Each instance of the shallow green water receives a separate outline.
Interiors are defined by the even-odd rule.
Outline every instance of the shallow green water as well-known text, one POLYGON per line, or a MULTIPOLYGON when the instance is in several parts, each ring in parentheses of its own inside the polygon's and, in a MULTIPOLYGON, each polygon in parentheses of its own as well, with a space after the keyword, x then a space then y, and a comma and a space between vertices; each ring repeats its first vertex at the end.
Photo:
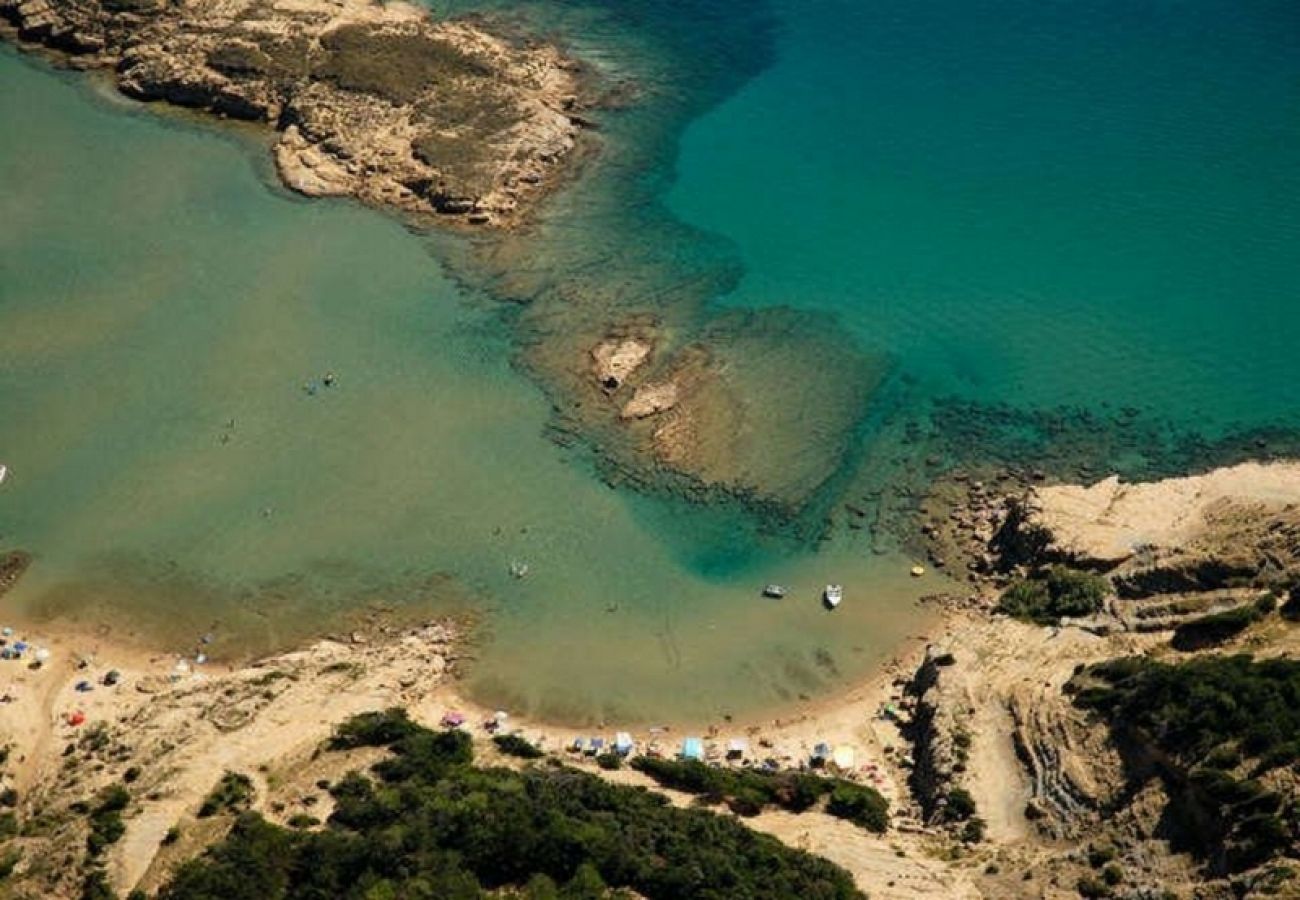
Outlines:
POLYGON ((182 647, 213 626, 229 651, 280 643, 324 627, 330 614, 369 601, 434 609, 467 607, 488 612, 487 636, 470 684, 485 699, 556 716, 697 717, 791 699, 859 674, 916 622, 916 583, 904 583, 901 560, 873 560, 850 542, 816 555, 762 539, 735 513, 680 509, 606 487, 544 435, 550 408, 536 388, 512 370, 496 307, 459 292, 444 278, 422 241, 379 215, 344 204, 300 201, 268 190, 250 162, 256 149, 103 97, 6 53, 0 55, 0 121, 22 126, 0 129, 0 323, 0 456, 13 472, 0 493, 0 548, 29 548, 37 564, 5 602, 38 615, 93 616, 129 630, 163 633, 182 647), (830 574, 861 588, 856 602, 832 618, 817 608, 816 591, 830 574), (756 589, 770 579, 791 584, 793 597, 783 603, 761 601, 756 589), (329 370, 338 382, 308 395, 303 386, 329 370), (520 582, 507 569, 516 558, 532 568, 520 582))

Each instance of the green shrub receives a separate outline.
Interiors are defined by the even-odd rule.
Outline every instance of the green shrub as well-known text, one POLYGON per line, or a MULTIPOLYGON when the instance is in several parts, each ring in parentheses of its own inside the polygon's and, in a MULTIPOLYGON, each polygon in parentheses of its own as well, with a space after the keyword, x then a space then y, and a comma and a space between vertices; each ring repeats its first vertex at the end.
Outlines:
POLYGON ((1088 864, 1095 869, 1101 868, 1115 859, 1117 854, 1116 848, 1112 845, 1108 844, 1092 844, 1088 846, 1087 854, 1088 864))
POLYGON ((1104 883, 1112 887, 1118 885, 1124 881, 1124 874, 1122 868, 1116 864, 1112 863, 1105 866, 1101 874, 1102 879, 1104 883))
POLYGON ((90 829, 86 843, 88 854, 92 857, 98 856, 105 848, 119 840, 125 832, 125 825, 122 820, 121 813, 130 802, 129 792, 121 785, 115 784, 106 788, 99 793, 88 811, 90 829))
POLYGON ((254 788, 251 780, 247 775, 227 771, 222 776, 218 783, 203 801, 197 813, 198 818, 205 818, 224 811, 239 811, 247 808, 251 803, 254 793, 254 788))
POLYGON ((1261 615, 1254 605, 1248 604, 1221 612, 1204 616, 1181 624, 1176 627, 1171 642, 1175 649, 1186 651, 1198 650, 1220 644, 1234 637, 1261 618, 1261 615))
POLYGON ((1016 618, 1042 625, 1057 625, 1062 617, 1085 617, 1099 611, 1110 588, 1105 579, 1094 574, 1070 569, 1062 566, 1053 566, 1044 574, 1016 582, 1006 589, 999 600, 998 611, 1016 618))
POLYGON ((660 785, 700 796, 710 803, 720 803, 743 792, 763 796, 765 805, 775 805, 792 812, 803 812, 810 808, 835 787, 837 781, 806 773, 790 772, 775 773, 748 769, 731 769, 711 766, 696 760, 672 760, 638 757, 632 761, 632 767, 648 775, 660 785))
POLYGON ((873 788, 844 781, 840 781, 834 788, 830 795, 827 807, 827 813, 848 820, 869 831, 882 834, 888 827, 888 803, 884 797, 873 788))
POLYGON ((328 745, 332 750, 343 750, 361 747, 388 746, 419 731, 420 727, 410 720, 406 710, 395 707, 381 712, 369 712, 353 717, 338 726, 328 745))
POLYGON ((494 735, 493 742, 500 751, 509 755, 525 759, 536 759, 545 755, 539 748, 522 736, 513 734, 494 735))
POLYGON ((16 847, 5 849, 0 849, 0 882, 6 880, 14 871, 22 858, 22 851, 16 847))
POLYGON ((447 41, 416 34, 384 32, 368 25, 345 25, 320 36, 322 55, 315 68, 315 75, 345 90, 374 94, 393 103, 409 103, 433 85, 467 77, 483 77, 491 74, 490 68, 447 41))
POLYGON ((978 816, 973 816, 965 822, 959 834, 960 839, 964 842, 969 844, 978 843, 984 839, 986 833, 987 827, 985 820, 978 816))
POLYGON ((622 758, 617 752, 605 752, 595 757, 596 762, 602 769, 611 771, 620 769, 622 764, 622 758))
POLYGON ((1080 896, 1092 900, 1099 898, 1106 898, 1112 896, 1112 890, 1105 882, 1094 876, 1083 876, 1076 882, 1076 889, 1080 896))
POLYGON ((961 821, 971 818, 976 812, 976 804, 974 798, 966 789, 958 787, 950 790, 946 796, 947 802, 944 810, 946 820, 951 821, 961 821))

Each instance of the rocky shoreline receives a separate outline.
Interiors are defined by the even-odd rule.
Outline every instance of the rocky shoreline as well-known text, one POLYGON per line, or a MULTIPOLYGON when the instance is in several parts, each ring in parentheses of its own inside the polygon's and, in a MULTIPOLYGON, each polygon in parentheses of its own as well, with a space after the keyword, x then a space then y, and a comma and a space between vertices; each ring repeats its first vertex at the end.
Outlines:
POLYGON ((0 0, 0 34, 29 47, 41 47, 70 67, 111 71, 121 93, 144 102, 157 101, 258 124, 275 134, 274 156, 281 181, 307 196, 347 196, 387 211, 469 228, 498 229, 519 226, 545 194, 564 179, 590 121, 584 113, 589 92, 580 65, 553 46, 500 35, 480 20, 433 21, 428 12, 411 4, 316 0, 209 0, 181 5, 143 0, 0 0))

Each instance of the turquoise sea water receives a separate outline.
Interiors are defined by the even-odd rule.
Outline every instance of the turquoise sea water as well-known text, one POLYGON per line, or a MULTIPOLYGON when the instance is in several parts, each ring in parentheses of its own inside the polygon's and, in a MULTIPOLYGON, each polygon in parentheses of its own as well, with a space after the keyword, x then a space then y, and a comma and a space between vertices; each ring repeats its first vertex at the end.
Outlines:
MULTIPOLYGON (((858 422, 844 465, 885 480, 931 450, 879 429, 900 414, 919 420, 948 397, 1020 409, 1133 407, 1174 429, 1210 434, 1297 423, 1300 373, 1300 155, 1300 23, 1283 3, 869 3, 663 4, 613 0, 594 4, 434 3, 436 13, 490 9, 566 41, 610 78, 635 81, 631 107, 602 115, 604 151, 584 180, 551 202, 538 228, 484 252, 451 238, 417 238, 372 211, 287 197, 268 186, 258 146, 173 117, 161 117, 0 51, 0 457, 14 472, 0 492, 0 550, 21 547, 37 555, 31 574, 5 600, 30 614, 91 616, 184 642, 215 624, 230 650, 291 641, 364 602, 486 611, 485 638, 469 684, 483 699, 558 717, 697 718, 788 701, 851 681, 922 621, 913 600, 942 581, 912 582, 880 533, 835 529, 817 543, 769 534, 750 515, 606 488, 580 447, 564 450, 546 437, 555 415, 544 390, 511 365, 517 348, 646 310, 688 330, 732 309, 792 308, 800 326, 839 341, 816 365, 843 366, 848 352, 889 368, 885 387, 859 409, 834 411, 858 422), (832 578, 849 585, 849 601, 832 617, 817 609, 815 591, 832 578), (783 604, 755 597, 767 580, 793 587, 783 604), (330 369, 340 383, 309 396, 301 386, 330 369), (503 314, 493 295, 533 301, 503 314), (511 579, 510 560, 528 561, 529 578, 511 579)), ((789 386, 802 405, 820 400, 789 386)))
POLYGON ((731 239, 744 265, 745 277, 726 302, 746 306, 781 304, 834 311, 867 347, 889 354, 930 391, 1021 405, 1131 405, 1200 429, 1297 420, 1300 320, 1300 9, 1286 2, 961 2, 778 2, 777 62, 687 131, 669 204, 678 216, 731 239))

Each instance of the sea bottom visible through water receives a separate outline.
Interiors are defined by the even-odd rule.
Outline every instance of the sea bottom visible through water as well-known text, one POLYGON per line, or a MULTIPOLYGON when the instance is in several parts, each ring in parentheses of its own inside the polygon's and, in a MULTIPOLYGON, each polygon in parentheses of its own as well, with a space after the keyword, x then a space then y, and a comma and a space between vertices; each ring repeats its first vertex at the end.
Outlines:
POLYGON ((546 437, 549 403, 509 365, 511 350, 496 306, 462 293, 444 278, 424 242, 378 214, 341 202, 307 202, 270 189, 249 161, 263 151, 196 124, 155 115, 5 51, 0 53, 0 180, 0 458, 11 471, 0 492, 0 551, 26 549, 36 560, 3 605, 23 617, 98 622, 180 649, 212 630, 218 652, 237 655, 289 644, 332 626, 332 616, 371 603, 424 612, 472 610, 486 614, 466 686, 480 700, 551 718, 641 721, 703 718, 794 701, 859 677, 924 619, 914 600, 929 586, 908 579, 905 560, 869 554, 865 540, 847 535, 814 551, 758 534, 749 518, 735 511, 685 506, 606 487, 578 452, 561 449, 546 437), (826 581, 844 582, 847 600, 832 616, 817 601, 826 581), (758 596, 767 581, 787 585, 785 601, 758 596), (516 561, 529 566, 525 579, 511 577, 516 561))
POLYGON ((877 523, 915 514, 916 494, 941 467, 988 459, 1076 479, 1113 470, 1151 478, 1246 450, 1292 446, 1300 421, 1300 303, 1299 55, 1294 3, 1196 0, 1178 4, 811 0, 795 2, 469 0, 429 5, 439 14, 488 8, 545 37, 554 32, 622 92, 625 107, 599 111, 601 149, 590 169, 548 203, 536 228, 491 245, 412 235, 391 220, 345 203, 292 199, 254 169, 265 152, 173 115, 155 115, 3 51, 0 65, 0 459, 12 472, 0 493, 0 549, 32 552, 33 568, 4 600, 33 615, 95 616, 182 643, 213 629, 232 651, 286 645, 365 603, 485 613, 467 687, 481 700, 552 718, 645 721, 740 715, 848 685, 926 623, 917 598, 951 586, 933 574, 914 580, 877 523), (548 427, 580 421, 560 384, 611 325, 656 319, 669 338, 744 348, 728 371, 738 395, 761 400, 745 471, 779 479, 786 458, 804 461, 796 487, 840 467, 813 502, 812 527, 832 518, 826 541, 790 540, 733 506, 696 506, 603 484, 585 450, 549 441, 548 427), (845 603, 832 615, 817 603, 824 583, 844 583, 845 603), (789 588, 780 602, 758 596, 768 581, 789 588), (855 372, 881 384, 864 403, 855 372))

